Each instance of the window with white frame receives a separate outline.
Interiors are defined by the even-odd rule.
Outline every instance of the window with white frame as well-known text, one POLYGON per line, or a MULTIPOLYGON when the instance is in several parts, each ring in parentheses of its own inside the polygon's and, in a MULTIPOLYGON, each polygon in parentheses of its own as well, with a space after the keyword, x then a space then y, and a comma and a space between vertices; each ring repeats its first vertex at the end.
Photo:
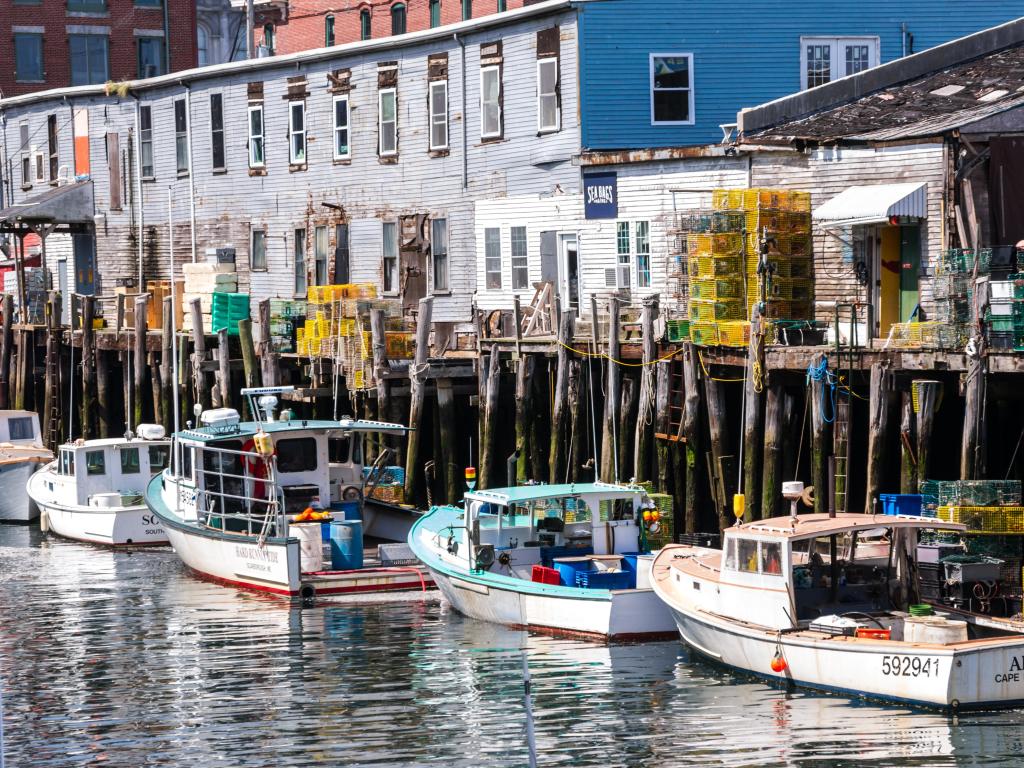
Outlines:
POLYGON ((851 37, 817 37, 805 36, 800 38, 801 50, 801 89, 806 89, 827 83, 833 80, 863 71, 879 64, 879 38, 873 36, 851 37))
POLYGON ((629 222, 619 221, 617 225, 617 247, 616 276, 615 285, 619 288, 628 289, 631 284, 630 278, 631 272, 631 235, 629 222))
POLYGON ((560 127, 560 119, 558 99, 558 57, 553 57, 537 60, 537 106, 538 132, 544 132, 558 131, 560 127))
POLYGON ((648 221, 617 221, 616 226, 616 248, 615 287, 628 290, 634 283, 632 278, 635 273, 635 286, 643 289, 651 286, 650 225, 648 221))
POLYGON ((294 232, 293 254, 294 258, 293 272, 294 276, 294 296, 306 296, 308 289, 308 284, 305 260, 306 248, 306 229, 302 228, 297 228, 294 232))
POLYGON ((290 138, 289 149, 289 162, 293 165, 300 165, 306 163, 306 136, 305 113, 305 101, 289 102, 289 134, 290 138))
POLYGON ((485 228, 484 233, 485 261, 485 284, 487 290, 500 290, 502 286, 502 262, 500 228, 485 228))
POLYGON ((174 102, 175 137, 176 145, 176 166, 179 174, 189 173, 190 161, 188 147, 188 119, 185 99, 179 99, 174 102))
POLYGON ((334 115, 334 139, 333 156, 335 160, 342 160, 351 158, 349 107, 348 95, 335 96, 333 103, 334 115))
POLYGON ((651 111, 651 124, 694 124, 693 66, 693 57, 691 53, 651 53, 650 58, 651 111))
POLYGON ((395 88, 379 90, 379 156, 391 156, 397 154, 397 97, 395 88))
POLYGON ((249 116, 249 135, 248 139, 249 151, 249 168, 265 168, 263 105, 249 106, 248 112, 249 116))
POLYGON ((383 261, 383 289, 385 294, 396 294, 399 290, 399 266, 398 243, 398 227, 397 222, 384 222, 382 227, 383 241, 382 253, 383 261))
POLYGON ((523 226, 513 226, 510 231, 512 290, 526 290, 529 286, 529 280, 527 240, 527 228, 523 226))
POLYGON ((321 286, 329 284, 328 275, 328 266, 329 234, 327 226, 316 226, 314 233, 314 250, 315 284, 321 286))
POLYGON ((634 241, 637 287, 642 288, 651 287, 651 265, 650 250, 649 221, 636 221, 634 231, 635 236, 634 241))
POLYGON ((481 138, 499 138, 502 134, 501 77, 501 66, 494 65, 481 68, 480 73, 481 115, 481 138))
POLYGON ((433 291, 437 293, 444 293, 450 291, 448 248, 448 233, 447 220, 442 218, 432 220, 431 224, 432 228, 431 248, 433 291))
POLYGON ((251 243, 250 266, 251 270, 256 271, 267 271, 267 238, 265 229, 253 229, 251 232, 251 243))
POLYGON ((430 150, 435 151, 449 149, 448 127, 447 80, 431 81, 429 88, 430 138, 430 150))

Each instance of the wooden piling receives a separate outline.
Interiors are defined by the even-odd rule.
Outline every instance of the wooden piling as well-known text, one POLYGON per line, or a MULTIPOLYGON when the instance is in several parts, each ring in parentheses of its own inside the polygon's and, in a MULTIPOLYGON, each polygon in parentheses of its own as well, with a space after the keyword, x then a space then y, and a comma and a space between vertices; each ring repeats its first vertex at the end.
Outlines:
POLYGON ((281 380, 280 363, 280 354, 273 349, 270 331, 271 318, 269 298, 258 302, 259 331, 256 350, 260 361, 262 386, 278 386, 281 380))
POLYGON ((436 386, 440 435, 439 445, 440 453, 439 458, 443 468, 444 503, 455 504, 458 500, 460 481, 456 458, 456 416, 452 380, 448 378, 436 379, 436 386))
POLYGON ((869 390, 868 443, 867 470, 865 504, 865 512, 874 512, 874 504, 882 488, 886 465, 886 454, 888 442, 889 413, 891 409, 891 395, 886 382, 888 370, 882 362, 871 365, 869 390))
POLYGON ((160 420, 166 432, 170 434, 173 429, 174 415, 173 388, 175 384, 173 380, 174 368, 173 362, 174 348, 174 309, 171 296, 163 297, 161 339, 161 358, 159 372, 161 399, 160 420))
POLYGON ((233 399, 231 389, 230 360, 230 339, 227 328, 222 328, 217 331, 218 343, 217 353, 218 371, 217 376, 221 407, 230 408, 233 399))
POLYGON ((0 338, 0 409, 8 409, 13 399, 11 391, 11 363, 14 346, 13 332, 15 321, 13 305, 13 297, 10 293, 2 295, 2 316, 3 326, 0 338))
POLYGON ((760 513, 765 518, 771 518, 779 515, 782 507, 781 502, 783 424, 785 393, 783 387, 777 383, 768 387, 765 403, 763 463, 760 513))
POLYGON ((658 412, 656 408, 656 371, 654 362, 657 355, 657 342, 654 331, 654 323, 659 307, 659 300, 657 295, 643 299, 641 313, 642 363, 638 400, 638 414, 634 427, 634 437, 633 474, 639 483, 652 479, 652 464, 654 423, 658 412))
POLYGON ((28 364, 30 357, 30 332, 23 329, 18 332, 18 347, 16 363, 16 380, 15 409, 22 410, 27 408, 26 395, 26 385, 28 378, 28 364))
POLYGON ((964 425, 961 448, 961 458, 960 475, 963 480, 984 478, 986 468, 985 433, 986 390, 987 384, 985 359, 971 356, 968 360, 968 368, 965 379, 965 408, 964 425))
POLYGON ((618 439, 618 480, 636 480, 634 461, 634 431, 633 426, 637 420, 639 387, 636 378, 630 375, 622 376, 620 387, 621 401, 619 412, 619 421, 616 434, 618 439))
POLYGON ((407 440, 405 491, 406 499, 411 502, 414 497, 414 492, 419 480, 420 467, 419 462, 420 441, 418 431, 420 424, 423 406, 427 369, 429 357, 429 338, 432 310, 432 298, 428 297, 419 300, 415 345, 415 356, 409 372, 410 382, 410 413, 408 425, 410 429, 407 440))
POLYGON ((573 312, 569 310, 562 310, 558 330, 556 356, 556 376, 552 407, 549 459, 549 483, 561 482, 560 478, 564 478, 567 452, 567 425, 569 381, 569 353, 568 346, 572 341, 574 333, 573 312))
POLYGON ((669 403, 671 384, 671 361, 661 361, 654 366, 656 379, 654 401, 653 423, 655 434, 662 436, 654 440, 655 467, 654 476, 658 491, 662 493, 670 493, 671 489, 670 479, 672 475, 671 461, 673 452, 677 452, 678 442, 669 440, 678 436, 669 434, 670 417, 669 410, 669 403))
POLYGON ((761 484, 763 472, 762 455, 764 444, 764 346, 763 322, 759 310, 755 305, 751 322, 751 340, 747 358, 747 368, 744 385, 743 464, 743 484, 745 520, 761 520, 762 512, 761 484))
POLYGON ((204 410, 211 407, 210 392, 208 386, 207 378, 202 366, 206 358, 206 349, 203 320, 200 301, 198 297, 191 300, 190 309, 192 328, 191 334, 193 343, 192 370, 198 401, 204 410))
POLYGON ((603 482, 617 482, 619 478, 619 470, 617 456, 617 444, 621 439, 619 421, 621 405, 621 371, 617 362, 620 356, 619 328, 620 322, 620 306, 617 298, 611 297, 608 304, 609 312, 608 324, 609 332, 606 366, 606 380, 600 476, 603 482))
POLYGON ((141 294, 135 299, 134 316, 134 349, 133 353, 134 375, 133 397, 132 401, 134 409, 132 425, 135 430, 143 420, 144 414, 143 395, 144 389, 146 365, 146 342, 148 327, 147 310, 149 298, 149 294, 141 294))
POLYGON ((569 361, 568 403, 569 419, 569 441, 566 474, 559 477, 558 482, 576 482, 580 480, 581 457, 589 452, 585 422, 584 408, 582 407, 583 369, 583 362, 574 356, 569 361))
POLYGON ((59 390, 60 370, 60 339, 62 334, 60 326, 60 292, 51 292, 48 298, 46 314, 47 338, 43 407, 41 417, 43 442, 53 451, 59 443, 59 423, 54 424, 54 418, 59 410, 60 396, 59 390))
POLYGON ((527 480, 533 433, 531 429, 533 378, 536 362, 534 354, 522 353, 516 364, 516 374, 514 398, 515 416, 515 448, 519 450, 516 471, 516 483, 527 480))
POLYGON ((488 359, 488 370, 483 407, 483 429, 480 448, 480 465, 478 469, 480 488, 484 489, 494 487, 505 481, 497 481, 496 478, 504 478, 503 468, 499 472, 495 466, 495 453, 497 433, 498 407, 500 388, 500 354, 497 344, 493 344, 488 359))
MULTIPOLYGON (((390 366, 386 352, 385 318, 383 309, 372 309, 370 315, 370 322, 375 385, 376 385, 377 411, 379 420, 388 420, 390 411, 390 384, 387 377, 390 372, 390 366)), ((442 431, 444 426, 442 419, 442 431)))
POLYGON ((110 404, 111 395, 110 388, 110 371, 109 352, 96 348, 95 353, 96 400, 97 431, 100 438, 108 438, 114 436, 110 404))
MULTIPOLYGON (((253 325, 250 319, 238 320, 239 339, 243 364, 244 386, 248 388, 259 386, 260 375, 258 369, 253 336, 253 325)), ((243 398, 243 406, 248 409, 248 398, 243 398)))
MULTIPOLYGON (((827 383, 823 380, 812 379, 810 383, 811 411, 811 477, 814 490, 814 510, 817 514, 826 512, 829 504, 828 495, 829 482, 828 477, 829 458, 832 454, 833 442, 832 438, 831 421, 834 417, 834 407, 827 383)), ((818 355, 814 361, 818 366, 825 355, 818 355)))
POLYGON ((732 497, 737 485, 734 473, 734 457, 729 451, 728 426, 725 393, 722 383, 706 375, 704 379, 704 390, 706 399, 711 452, 711 467, 714 475, 711 479, 717 506, 719 530, 721 531, 733 524, 732 497))
POLYGON ((917 464, 915 452, 914 423, 911 393, 904 390, 901 394, 900 426, 901 452, 900 492, 904 494, 916 493, 918 485, 917 472, 917 464))
POLYGON ((700 423, 701 405, 701 389, 697 351, 691 342, 686 342, 683 347, 683 359, 684 393, 682 419, 680 426, 682 435, 685 440, 685 490, 684 519, 685 531, 689 533, 698 532, 700 528, 699 497, 698 490, 701 464, 703 457, 700 423))
POLYGON ((81 355, 82 377, 82 390, 80 420, 80 438, 88 440, 96 436, 93 426, 93 417, 95 410, 96 395, 95 386, 95 333, 93 325, 95 309, 95 297, 85 295, 82 299, 82 342, 81 355))
MULTIPOLYGON (((930 472, 930 451, 932 440, 935 413, 942 395, 942 382, 933 380, 917 380, 911 385, 917 388, 917 404, 915 416, 917 439, 917 477, 918 483, 929 478, 930 472)), ((920 487, 916 487, 911 493, 918 493, 920 487)))

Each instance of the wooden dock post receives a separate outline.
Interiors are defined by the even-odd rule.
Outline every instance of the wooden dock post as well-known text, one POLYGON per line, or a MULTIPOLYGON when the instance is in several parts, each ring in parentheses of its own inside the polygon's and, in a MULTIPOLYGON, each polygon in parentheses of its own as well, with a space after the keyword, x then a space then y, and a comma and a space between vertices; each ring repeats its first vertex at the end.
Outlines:
POLYGON ((634 425, 637 419, 638 405, 638 392, 639 388, 636 378, 630 375, 624 375, 621 380, 620 388, 621 396, 621 403, 619 411, 619 421, 616 434, 618 441, 618 474, 619 480, 635 480, 634 451, 634 425))
POLYGON ((654 322, 659 310, 659 297, 656 295, 643 299, 641 312, 642 364, 638 402, 638 414, 635 424, 633 465, 635 478, 639 483, 652 479, 652 464, 654 423, 659 412, 656 407, 656 371, 654 362, 657 355, 657 343, 654 332, 654 322))
POLYGON ((987 393, 985 362, 983 358, 971 357, 968 361, 968 368, 965 380, 965 407, 964 426, 961 449, 961 462, 960 475, 963 480, 984 478, 987 463, 985 447, 985 420, 987 393))
MULTIPOLYGON (((917 404, 915 416, 917 437, 917 476, 918 484, 929 478, 930 459, 935 413, 939 405, 939 401, 942 396, 943 386, 942 382, 934 380, 918 380, 911 383, 917 390, 917 404)), ((911 493, 918 493, 920 488, 916 487, 911 493)))
POLYGON ((13 399, 11 391, 11 380, 10 376, 12 355, 14 346, 13 330, 15 322, 13 303, 13 296, 9 294, 2 294, 2 316, 3 326, 0 338, 0 409, 8 409, 13 399))
POLYGON ((416 347, 413 363, 409 370, 410 384, 410 414, 408 426, 410 430, 407 441, 405 488, 405 499, 411 503, 414 497, 414 491, 419 480, 420 467, 419 462, 420 436, 419 432, 422 413, 429 356, 429 338, 432 310, 432 298, 427 297, 419 300, 415 343, 416 347))
POLYGON ((866 488, 864 511, 870 514, 874 509, 874 504, 881 490, 886 466, 886 452, 888 440, 889 417, 892 399, 886 383, 887 373, 887 366, 881 363, 873 363, 870 372, 869 401, 868 446, 866 488))
MULTIPOLYGON (((811 477, 814 490, 814 510, 817 514, 826 512, 829 506, 828 491, 829 486, 828 469, 833 444, 831 422, 835 414, 831 394, 825 381, 812 379, 810 388, 811 406, 811 477)), ((821 361, 827 358, 822 354, 815 357, 815 365, 820 365, 821 361)))
POLYGON ((14 408, 23 411, 26 407, 26 383, 30 351, 29 332, 23 329, 18 331, 18 339, 16 365, 16 381, 14 401, 14 408))
POLYGON ((568 450, 567 472, 563 479, 567 477, 569 482, 576 482, 580 480, 581 457, 584 451, 589 452, 589 445, 586 444, 588 431, 585 427, 586 420, 581 395, 583 391, 583 362, 574 356, 569 361, 568 401, 570 438, 568 450))
POLYGON ((146 365, 146 343, 148 327, 147 310, 149 295, 144 293, 139 295, 135 300, 134 317, 134 360, 134 382, 132 403, 134 408, 132 423, 133 428, 137 429, 144 417, 143 399, 146 365))
POLYGON ((202 366, 206 358, 206 352, 204 328, 200 300, 197 296, 190 301, 190 311, 192 327, 191 333, 193 342, 192 373, 194 378, 198 401, 204 409, 210 408, 211 404, 207 378, 202 366))
POLYGON ((762 456, 764 445, 764 402, 763 389, 765 382, 765 365, 763 321, 759 309, 755 305, 751 322, 751 339, 744 385, 743 466, 743 489, 746 521, 762 519, 761 483, 763 471, 762 456))
MULTIPOLYGON (((370 321, 373 361, 377 403, 377 419, 388 421, 390 410, 390 384, 387 377, 390 372, 390 366, 387 356, 384 309, 372 309, 370 315, 370 321)), ((442 433, 444 430, 444 424, 442 419, 442 433)))
MULTIPOLYGON (((617 456, 618 444, 621 440, 618 423, 621 405, 621 372, 617 363, 620 356, 619 328, 620 322, 620 307, 618 298, 612 297, 608 303, 609 312, 608 325, 609 330, 603 427, 600 477, 603 482, 619 482, 620 476, 617 456)), ((597 327, 595 317, 595 337, 597 327)))
POLYGON ((708 424, 710 437, 713 478, 717 505, 719 532, 733 524, 732 504, 731 500, 737 482, 733 475, 734 467, 733 455, 729 453, 728 426, 725 394, 722 383, 706 375, 703 380, 707 406, 708 424))
POLYGON ((269 299, 263 299, 258 304, 259 330, 259 337, 257 341, 257 353, 260 360, 261 378, 262 386, 277 386, 280 382, 280 354, 274 351, 270 332, 271 316, 269 299))
POLYGON ((55 451, 59 442, 59 424, 53 425, 54 412, 59 410, 59 404, 61 400, 59 389, 60 373, 60 343, 62 332, 60 326, 60 293, 55 291, 49 294, 46 311, 46 358, 43 406, 41 417, 41 426, 44 445, 55 451))
POLYGON ((682 417, 680 428, 685 441, 685 491, 684 518, 685 532, 690 533, 698 532, 700 528, 699 500, 698 489, 701 463, 703 455, 701 440, 701 393, 697 351, 691 342, 686 342, 683 347, 683 357, 684 395, 682 417))
POLYGON ((779 515, 781 508, 781 495, 784 403, 786 398, 784 388, 779 384, 772 384, 768 388, 765 400, 763 464, 760 512, 763 518, 771 518, 779 515))
POLYGON ((655 365, 655 385, 653 421, 654 432, 662 437, 654 439, 655 470, 653 475, 658 491, 662 493, 670 493, 672 472, 671 466, 673 455, 677 453, 675 442, 670 440, 669 430, 670 421, 669 406, 671 383, 671 361, 661 361, 655 365))
POLYGON ((569 351, 567 347, 571 344, 574 333, 573 312, 569 310, 562 310, 558 330, 558 345, 556 351, 556 380, 552 406, 549 460, 549 483, 555 483, 564 481, 567 450, 567 423, 569 383, 569 351))
POLYGON ((483 406, 483 429, 481 439, 478 475, 481 490, 496 486, 495 478, 504 476, 503 472, 496 472, 494 454, 495 447, 500 387, 500 352, 497 344, 493 344, 488 359, 488 371, 483 406))
POLYGON ((98 424, 98 434, 100 438, 108 438, 114 436, 112 420, 112 411, 110 407, 111 392, 110 387, 110 352, 96 348, 95 353, 96 399, 96 412, 98 424))
POLYGON ((159 418, 167 434, 172 433, 174 421, 173 385, 173 344, 175 328, 174 308, 170 295, 163 297, 161 339, 161 356, 159 369, 160 391, 160 411, 159 418))
POLYGON ((82 299, 82 345, 81 354, 82 376, 82 388, 80 426, 80 437, 87 440, 96 436, 93 427, 93 417, 96 399, 95 382, 95 331, 93 325, 95 310, 95 297, 85 295, 82 299))
POLYGON ((456 460, 456 421, 457 417, 455 407, 452 380, 448 378, 440 378, 435 381, 437 396, 439 425, 440 429, 440 457, 443 468, 444 503, 453 504, 458 501, 460 480, 456 460))
POLYGON ((901 395, 900 418, 901 458, 900 491, 903 495, 916 493, 918 488, 917 461, 915 453, 914 424, 914 418, 911 395, 910 391, 902 391, 901 395))
POLYGON ((218 343, 217 352, 217 360, 218 364, 217 379, 221 407, 230 408, 232 401, 230 367, 230 342, 227 328, 219 328, 217 332, 218 343))

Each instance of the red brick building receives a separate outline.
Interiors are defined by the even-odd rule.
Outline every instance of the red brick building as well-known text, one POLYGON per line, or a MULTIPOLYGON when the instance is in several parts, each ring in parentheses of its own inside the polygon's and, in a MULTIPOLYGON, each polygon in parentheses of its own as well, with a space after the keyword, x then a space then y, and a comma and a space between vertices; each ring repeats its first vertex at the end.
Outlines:
POLYGON ((0 94, 10 96, 53 88, 133 79, 196 67, 196 17, 195 0, 0 0, 0 32, 5 38, 0 47, 0 94), (165 15, 164 2, 169 4, 165 15))
POLYGON ((375 39, 454 23, 471 18, 478 18, 530 4, 530 0, 366 0, 362 3, 351 0, 303 0, 287 2, 274 0, 266 3, 257 2, 256 44, 267 48, 269 53, 282 54, 369 39, 375 39))

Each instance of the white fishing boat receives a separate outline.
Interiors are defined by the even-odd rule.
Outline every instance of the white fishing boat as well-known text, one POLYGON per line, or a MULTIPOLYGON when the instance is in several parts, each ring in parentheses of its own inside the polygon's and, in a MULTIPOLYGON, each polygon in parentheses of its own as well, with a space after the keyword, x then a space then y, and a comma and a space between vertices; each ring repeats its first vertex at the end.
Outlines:
POLYGON ((39 511, 26 493, 26 482, 43 465, 53 460, 53 453, 43 445, 37 413, 21 410, 0 410, 0 522, 29 522, 38 517, 39 511))
POLYGON ((671 615, 649 587, 648 574, 653 558, 644 552, 641 511, 647 505, 643 489, 600 483, 553 485, 534 485, 467 492, 464 507, 436 506, 414 525, 408 543, 418 559, 429 569, 440 590, 455 609, 469 617, 542 632, 610 641, 629 641, 675 636, 671 615))
MULTIPOLYGON (((236 411, 222 408, 200 414, 200 426, 184 429, 173 436, 171 466, 150 481, 145 501, 164 528, 176 553, 191 570, 211 579, 256 590, 311 599, 316 595, 420 589, 430 586, 429 577, 421 568, 406 563, 412 558, 404 545, 396 545, 400 552, 376 561, 364 559, 361 515, 369 512, 360 495, 346 501, 346 481, 362 474, 361 456, 353 446, 371 432, 404 435, 407 429, 399 424, 351 420, 313 420, 275 417, 276 395, 293 390, 290 386, 241 390, 258 420, 242 423, 236 411), (324 541, 329 532, 331 558, 325 558, 324 541)), ((407 531, 417 517, 413 510, 404 510, 407 531)))
POLYGON ((781 683, 882 700, 955 710, 1015 706, 1024 703, 1024 622, 921 604, 917 579, 919 533, 925 529, 961 531, 963 526, 930 518, 843 513, 832 517, 821 514, 795 515, 737 525, 725 531, 722 551, 674 544, 661 550, 653 565, 651 579, 655 593, 670 608, 683 641, 696 652, 716 662, 781 683))
POLYGON ((134 545, 161 545, 169 542, 162 526, 144 502, 143 495, 151 477, 169 466, 170 442, 160 425, 140 424, 135 435, 107 439, 79 440, 59 446, 57 458, 30 477, 27 486, 28 494, 41 511, 41 527, 61 536, 81 541, 117 546, 134 545))

